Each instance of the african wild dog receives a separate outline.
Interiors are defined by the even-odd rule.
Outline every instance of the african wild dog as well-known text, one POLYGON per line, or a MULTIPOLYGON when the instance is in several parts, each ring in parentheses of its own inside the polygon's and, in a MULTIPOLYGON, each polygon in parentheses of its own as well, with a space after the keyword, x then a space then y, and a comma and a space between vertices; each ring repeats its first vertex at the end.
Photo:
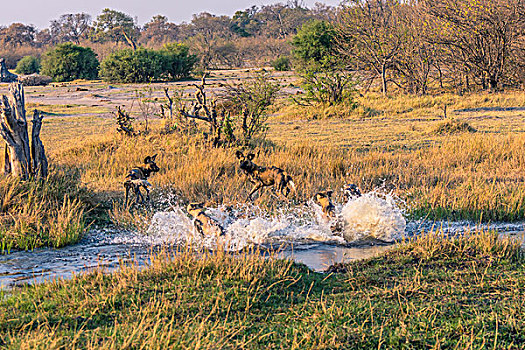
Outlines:
POLYGON ((203 237, 211 235, 220 236, 224 236, 224 229, 213 219, 207 215, 204 211, 204 203, 202 202, 200 203, 191 203, 187 206, 187 210, 190 215, 194 218, 194 225, 196 229, 203 237))
POLYGON ((351 199, 353 198, 357 198, 362 196, 361 192, 357 185, 353 184, 348 184, 343 187, 343 197, 345 202, 347 202, 351 199))
POLYGON ((336 215, 335 211, 335 207, 332 202, 331 198, 333 191, 323 191, 325 192, 320 192, 316 194, 315 198, 318 204, 321 205, 323 215, 327 222, 332 222, 330 228, 333 233, 339 233, 343 231, 344 227, 344 223, 342 219, 336 215))
POLYGON ((336 214, 335 213, 335 207, 332 202, 331 198, 333 191, 324 191, 326 192, 321 192, 317 193, 315 197, 317 202, 321 205, 322 211, 324 215, 327 219, 335 218, 336 214))
POLYGON ((286 198, 292 190, 296 191, 295 185, 290 175, 289 175, 283 170, 274 166, 268 168, 256 165, 253 161, 255 154, 251 153, 246 156, 241 151, 237 151, 236 155, 240 162, 240 169, 247 175, 249 179, 254 185, 248 196, 247 200, 252 200, 252 195, 262 188, 276 185, 278 192, 286 198))
POLYGON ((157 154, 153 156, 147 156, 144 161, 144 166, 135 167, 130 171, 126 177, 126 182, 125 180, 124 185, 126 192, 126 204, 128 203, 129 193, 132 189, 136 196, 135 203, 139 204, 139 198, 141 203, 144 203, 144 198, 140 189, 141 187, 145 189, 146 193, 146 201, 150 201, 149 189, 152 185, 149 183, 148 179, 151 174, 160 171, 159 167, 156 165, 155 161, 157 154))

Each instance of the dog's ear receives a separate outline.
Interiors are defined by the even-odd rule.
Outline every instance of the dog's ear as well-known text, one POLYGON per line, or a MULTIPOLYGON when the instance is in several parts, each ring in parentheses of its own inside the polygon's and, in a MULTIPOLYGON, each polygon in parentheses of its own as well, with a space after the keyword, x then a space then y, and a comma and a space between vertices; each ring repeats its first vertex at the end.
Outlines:
POLYGON ((247 159, 251 161, 255 158, 255 154, 251 153, 249 154, 248 154, 247 158, 249 158, 247 159))
POLYGON ((327 191, 326 192, 327 197, 331 197, 333 193, 333 191, 331 190, 327 191))
POLYGON ((158 154, 156 154, 151 157, 151 161, 155 161, 156 158, 158 154))
POLYGON ((144 160, 144 164, 149 164, 151 162, 151 158, 150 156, 146 156, 146 158, 144 160))
POLYGON ((238 150, 236 153, 237 158, 240 159, 244 158, 244 155, 242 151, 238 150))

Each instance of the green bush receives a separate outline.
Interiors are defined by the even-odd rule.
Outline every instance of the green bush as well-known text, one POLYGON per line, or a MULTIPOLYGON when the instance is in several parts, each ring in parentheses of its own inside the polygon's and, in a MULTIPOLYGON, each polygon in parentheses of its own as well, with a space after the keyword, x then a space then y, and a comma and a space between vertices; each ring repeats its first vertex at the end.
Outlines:
POLYGON ((170 44, 166 44, 160 51, 162 55, 164 60, 163 75, 167 80, 179 80, 188 77, 191 73, 197 61, 197 56, 189 54, 189 47, 183 44, 174 43, 170 44))
POLYGON ((118 51, 108 56, 102 63, 101 75, 103 79, 109 82, 138 83, 143 83, 161 80, 178 80, 189 76, 197 60, 196 56, 189 54, 189 50, 187 46, 180 44, 167 44, 160 50, 156 50, 141 48, 135 51, 131 49, 126 49, 118 51))
POLYGON ((90 48, 86 48, 69 43, 65 43, 56 46, 45 54, 42 61, 42 74, 50 76, 56 81, 60 82, 78 79, 96 79, 98 75, 99 63, 95 54, 90 48))
POLYGON ((277 71, 289 71, 291 68, 291 63, 289 57, 285 56, 284 57, 280 57, 271 63, 272 67, 277 71))
POLYGON ((120 50, 110 55, 102 61, 100 75, 105 81, 112 82, 135 83, 144 83, 159 80, 163 69, 163 62, 162 58, 155 50, 140 48, 138 50, 128 49, 120 50))
POLYGON ((27 75, 35 73, 39 73, 41 68, 40 60, 37 58, 33 56, 24 56, 17 64, 15 72, 19 74, 23 74, 27 75))
POLYGON ((331 68, 335 59, 333 52, 336 34, 335 27, 326 21, 314 20, 304 24, 292 41, 294 59, 301 69, 324 69, 331 68))

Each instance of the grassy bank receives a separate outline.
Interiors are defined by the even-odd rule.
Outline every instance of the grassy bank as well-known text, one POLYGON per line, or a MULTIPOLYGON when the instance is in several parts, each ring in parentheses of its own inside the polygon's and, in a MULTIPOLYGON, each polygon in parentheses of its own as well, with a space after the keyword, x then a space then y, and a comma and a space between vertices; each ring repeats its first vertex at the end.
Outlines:
POLYGON ((525 344, 524 279, 523 257, 518 244, 497 238, 496 234, 480 233, 459 238, 451 239, 431 234, 403 244, 383 256, 336 267, 341 273, 319 274, 288 261, 261 258, 258 254, 248 254, 237 257, 222 253, 208 255, 203 258, 184 252, 176 256, 159 255, 148 269, 140 271, 133 267, 123 268, 115 274, 104 274, 101 270, 68 280, 17 289, 2 297, 0 304, 0 346, 8 348, 216 348, 368 348, 520 348, 525 344))
POLYGON ((31 250, 38 247, 47 246, 56 248, 77 242, 85 230, 85 211, 88 198, 79 185, 79 174, 69 169, 53 167, 48 178, 41 181, 22 181, 16 178, 0 177, 0 253, 8 252, 14 249, 20 249, 31 250))

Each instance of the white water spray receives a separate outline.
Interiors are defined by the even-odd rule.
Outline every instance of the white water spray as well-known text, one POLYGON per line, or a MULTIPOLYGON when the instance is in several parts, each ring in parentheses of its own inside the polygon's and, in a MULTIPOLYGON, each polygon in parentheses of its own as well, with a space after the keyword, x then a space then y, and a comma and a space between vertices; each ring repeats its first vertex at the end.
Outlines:
POLYGON ((406 222, 401 211, 392 196, 371 192, 338 207, 340 213, 336 219, 344 228, 342 233, 333 233, 331 228, 336 222, 329 222, 323 218, 321 208, 312 202, 307 205, 284 209, 279 213, 272 215, 266 214, 258 207, 251 205, 240 205, 232 209, 222 206, 215 208, 209 208, 205 211, 224 228, 226 233, 225 237, 201 236, 195 231, 192 221, 180 207, 174 207, 172 211, 155 213, 146 236, 142 236, 143 243, 152 244, 190 244, 214 250, 218 244, 224 245, 226 249, 236 251, 252 245, 269 245, 292 244, 296 246, 314 243, 339 244, 341 245, 354 243, 358 241, 377 240, 392 242, 401 238, 405 235, 406 222))

